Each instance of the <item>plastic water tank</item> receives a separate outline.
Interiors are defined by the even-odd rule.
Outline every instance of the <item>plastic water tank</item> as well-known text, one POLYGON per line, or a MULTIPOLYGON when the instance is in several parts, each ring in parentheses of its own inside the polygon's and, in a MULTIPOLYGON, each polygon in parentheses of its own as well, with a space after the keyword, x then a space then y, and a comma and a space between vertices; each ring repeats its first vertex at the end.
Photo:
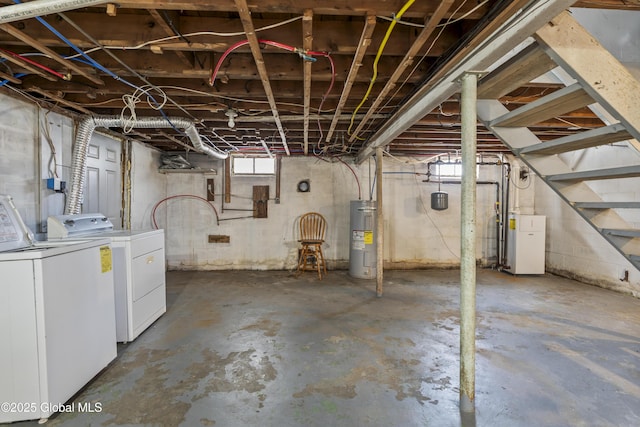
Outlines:
POLYGON ((376 266, 377 258, 376 245, 377 229, 376 231, 377 218, 376 201, 355 200, 350 202, 350 246, 349 269, 349 275, 356 278, 362 278, 366 279, 375 278, 377 274, 376 266))

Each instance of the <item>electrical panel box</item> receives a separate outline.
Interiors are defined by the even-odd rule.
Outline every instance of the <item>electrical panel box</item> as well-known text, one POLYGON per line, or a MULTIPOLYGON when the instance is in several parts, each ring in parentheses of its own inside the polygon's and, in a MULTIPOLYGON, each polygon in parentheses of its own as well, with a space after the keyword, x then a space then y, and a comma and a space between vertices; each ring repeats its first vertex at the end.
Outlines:
POLYGON ((66 188, 66 182, 61 180, 58 178, 47 178, 46 181, 47 189, 49 189, 58 192, 64 192, 66 188))
POLYGON ((545 274, 545 266, 546 217, 539 215, 529 215, 510 213, 509 217, 507 237, 507 255, 505 271, 515 274, 545 274))

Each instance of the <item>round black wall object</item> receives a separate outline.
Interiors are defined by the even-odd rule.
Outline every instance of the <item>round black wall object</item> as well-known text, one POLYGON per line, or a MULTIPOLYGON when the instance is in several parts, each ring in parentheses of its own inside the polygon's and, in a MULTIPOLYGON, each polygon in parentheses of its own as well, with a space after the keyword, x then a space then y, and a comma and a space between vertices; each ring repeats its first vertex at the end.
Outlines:
POLYGON ((310 184, 309 180, 301 180, 297 185, 297 191, 300 192, 309 192, 310 190, 310 184))

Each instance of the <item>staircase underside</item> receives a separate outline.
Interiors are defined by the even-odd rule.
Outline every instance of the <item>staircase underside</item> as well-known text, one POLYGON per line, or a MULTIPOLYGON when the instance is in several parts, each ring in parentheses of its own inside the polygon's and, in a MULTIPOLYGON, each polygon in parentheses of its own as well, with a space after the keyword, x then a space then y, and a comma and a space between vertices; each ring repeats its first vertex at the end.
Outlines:
POLYGON ((602 182, 607 182, 607 188, 632 188, 640 183, 640 168, 638 151, 640 136, 640 84, 625 67, 591 36, 568 12, 564 12, 534 34, 534 42, 482 79, 478 86, 478 115, 483 124, 499 138, 607 241, 640 271, 640 231, 626 220, 625 210, 640 209, 640 200, 632 200, 629 195, 640 192, 619 192, 618 199, 613 199, 614 191, 602 192, 602 182), (586 107, 595 112, 601 119, 602 125, 549 141, 543 141, 535 134, 536 124, 586 107), (499 99, 549 71, 568 77, 565 86, 534 101, 510 110, 499 99), (601 167, 593 169, 576 160, 596 156, 601 167), (604 155, 604 146, 616 146, 616 155, 604 155))

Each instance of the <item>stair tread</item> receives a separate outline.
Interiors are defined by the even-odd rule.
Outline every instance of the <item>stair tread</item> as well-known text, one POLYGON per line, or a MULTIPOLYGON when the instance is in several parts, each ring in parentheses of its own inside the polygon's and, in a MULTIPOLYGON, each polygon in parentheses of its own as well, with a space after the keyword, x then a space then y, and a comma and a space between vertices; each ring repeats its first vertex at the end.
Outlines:
POLYGON ((619 178, 640 177, 640 165, 630 166, 613 168, 601 169, 577 172, 564 173, 562 174, 548 175, 546 178, 551 181, 569 181, 588 180, 611 179, 619 178))
POLYGON ((574 134, 542 143, 522 148, 517 152, 520 154, 557 154, 587 148, 599 146, 621 141, 628 140, 633 138, 623 125, 618 123, 616 124, 574 134))
POLYGON ((640 229, 634 229, 630 228, 626 229, 618 229, 604 228, 600 230, 604 234, 614 235, 618 236, 627 237, 640 237, 640 229))
POLYGON ((537 43, 533 43, 521 51, 513 57, 481 79, 478 88, 478 99, 497 99, 507 94, 549 71, 557 66, 553 60, 543 51, 537 43))
POLYGON ((509 112, 502 116, 497 118, 490 123, 490 127, 525 127, 581 108, 594 102, 590 95, 586 93, 579 83, 577 83, 558 90, 544 97, 509 112))
POLYGON ((576 208, 591 209, 601 209, 624 208, 640 208, 640 202, 632 202, 628 201, 622 202, 612 202, 602 201, 600 202, 574 202, 573 204, 576 208))

